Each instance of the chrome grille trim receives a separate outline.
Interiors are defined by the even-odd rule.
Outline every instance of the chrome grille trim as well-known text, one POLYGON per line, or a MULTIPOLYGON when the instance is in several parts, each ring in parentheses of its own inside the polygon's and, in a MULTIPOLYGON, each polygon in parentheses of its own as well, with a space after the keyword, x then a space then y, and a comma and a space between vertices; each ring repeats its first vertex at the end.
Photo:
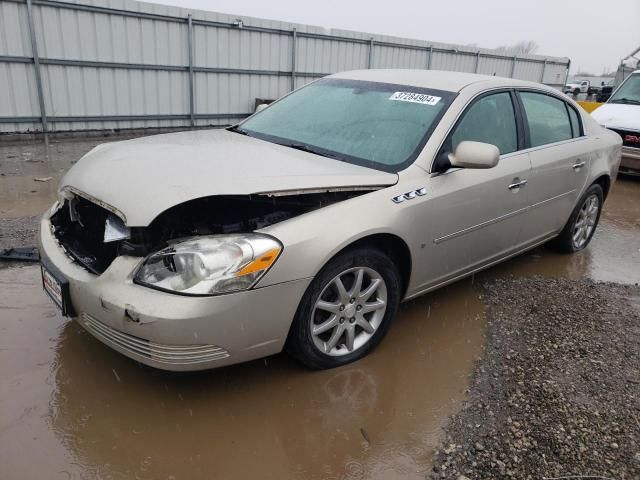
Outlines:
POLYGON ((105 343, 119 347, 135 355, 144 357, 159 363, 175 365, 181 365, 205 363, 224 359, 230 356, 228 352, 222 348, 215 345, 167 345, 155 343, 117 330, 101 322, 87 313, 82 313, 80 319, 83 326, 93 335, 105 343))

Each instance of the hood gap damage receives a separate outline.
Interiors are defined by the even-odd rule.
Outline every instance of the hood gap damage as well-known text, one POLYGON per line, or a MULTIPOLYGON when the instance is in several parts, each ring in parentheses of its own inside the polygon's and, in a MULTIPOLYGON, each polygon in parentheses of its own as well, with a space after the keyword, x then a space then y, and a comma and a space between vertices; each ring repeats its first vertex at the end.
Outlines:
POLYGON ((128 227, 127 238, 113 239, 108 235, 115 215, 103 207, 80 196, 74 196, 66 201, 51 217, 52 230, 58 241, 71 257, 91 272, 98 275, 104 272, 116 257, 122 255, 143 257, 180 239, 196 236, 220 234, 249 233, 321 208, 359 196, 384 187, 363 187, 269 192, 250 195, 228 195, 199 198, 172 207, 162 213, 147 227, 128 227))

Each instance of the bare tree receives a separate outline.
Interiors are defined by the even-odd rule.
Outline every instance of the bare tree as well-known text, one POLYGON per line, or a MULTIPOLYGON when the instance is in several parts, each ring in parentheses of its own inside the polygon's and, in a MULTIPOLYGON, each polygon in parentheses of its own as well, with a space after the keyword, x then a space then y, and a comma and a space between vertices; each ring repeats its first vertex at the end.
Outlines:
POLYGON ((538 50, 539 46, 535 41, 529 40, 525 40, 509 46, 500 46, 496 49, 506 53, 515 55, 522 54, 534 54, 538 50))

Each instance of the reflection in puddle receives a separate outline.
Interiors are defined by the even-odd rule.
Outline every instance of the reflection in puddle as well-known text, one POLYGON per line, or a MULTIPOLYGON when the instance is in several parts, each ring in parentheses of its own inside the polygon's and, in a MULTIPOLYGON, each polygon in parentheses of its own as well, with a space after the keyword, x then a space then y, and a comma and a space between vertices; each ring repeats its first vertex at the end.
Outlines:
POLYGON ((374 478, 424 478, 441 427, 461 399, 473 360, 481 353, 482 305, 469 280, 403 306, 397 323, 373 355, 347 367, 315 373, 302 368, 283 355, 245 364, 196 374, 168 374, 143 367, 100 344, 75 323, 62 319, 40 291, 37 267, 0 270, 0 319, 4 349, 0 351, 1 391, 12 393, 1 397, 0 460, 10 478, 21 478, 27 470, 34 477, 48 476, 48 471, 67 472, 71 477, 140 478, 200 478, 220 478, 307 478, 311 479, 374 478), (21 454, 25 447, 47 453, 27 467, 21 454), (16 319, 10 305, 19 307, 16 319))

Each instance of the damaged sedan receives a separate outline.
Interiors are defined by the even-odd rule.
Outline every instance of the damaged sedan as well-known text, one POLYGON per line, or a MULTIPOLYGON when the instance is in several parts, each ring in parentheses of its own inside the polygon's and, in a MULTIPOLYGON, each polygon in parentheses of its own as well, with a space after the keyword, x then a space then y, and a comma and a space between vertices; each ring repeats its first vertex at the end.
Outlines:
POLYGON ((603 204, 616 177, 621 151, 621 138, 598 125, 570 99, 549 87, 534 83, 463 73, 411 70, 367 70, 339 74, 320 79, 284 97, 231 128, 165 134, 101 145, 89 152, 62 179, 58 200, 42 218, 40 238, 44 290, 63 311, 105 344, 139 362, 164 370, 200 370, 232 364, 286 351, 309 368, 331 368, 357 360, 375 348, 389 330, 400 303, 464 277, 550 240, 568 254, 585 248, 595 232, 603 204))

